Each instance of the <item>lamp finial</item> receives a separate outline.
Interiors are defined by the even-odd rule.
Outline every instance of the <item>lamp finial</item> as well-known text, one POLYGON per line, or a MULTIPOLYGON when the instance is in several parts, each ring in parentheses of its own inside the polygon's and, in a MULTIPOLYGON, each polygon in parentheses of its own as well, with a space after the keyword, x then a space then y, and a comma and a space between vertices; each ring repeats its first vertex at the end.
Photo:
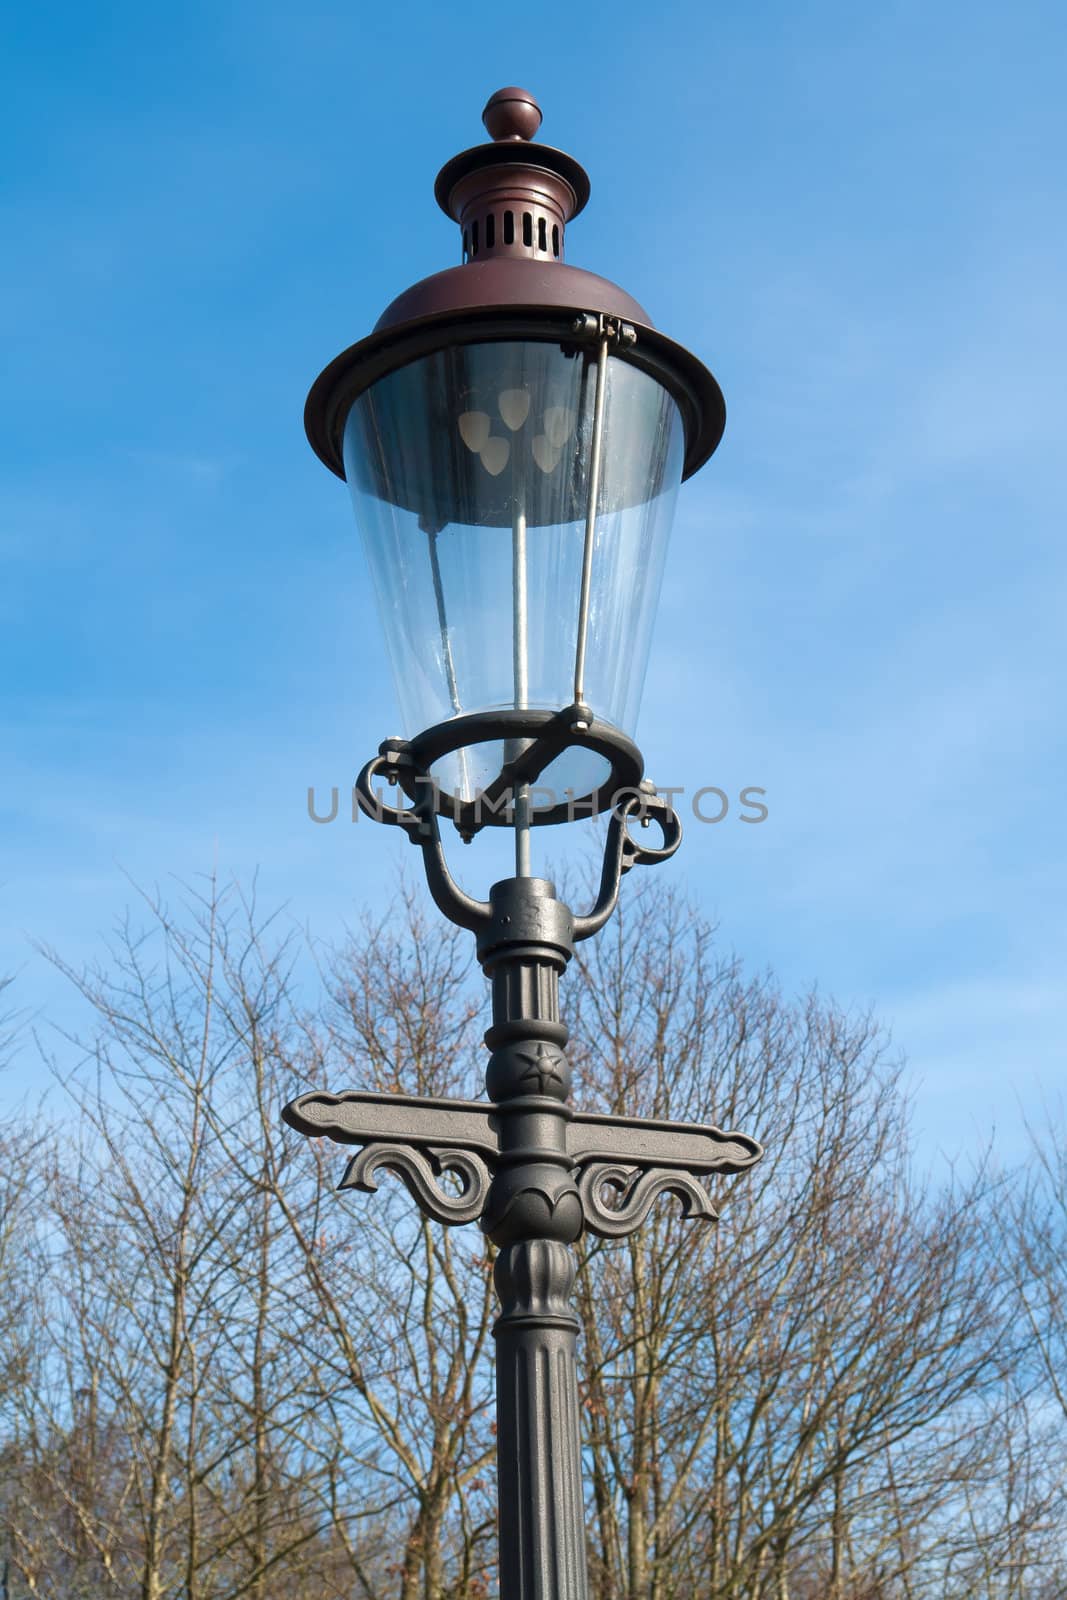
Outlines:
POLYGON ((494 141, 533 140, 543 120, 541 108, 533 96, 526 90, 512 86, 500 89, 491 96, 482 113, 483 124, 494 141))

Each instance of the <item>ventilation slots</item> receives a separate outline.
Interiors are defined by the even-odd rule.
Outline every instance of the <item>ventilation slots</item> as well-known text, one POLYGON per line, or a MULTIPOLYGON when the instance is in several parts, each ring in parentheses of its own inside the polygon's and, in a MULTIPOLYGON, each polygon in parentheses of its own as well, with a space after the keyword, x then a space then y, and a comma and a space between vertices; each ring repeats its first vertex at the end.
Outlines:
POLYGON ((528 251, 552 255, 556 259, 561 259, 563 231, 561 227, 544 216, 529 211, 518 213, 509 209, 499 213, 488 213, 471 222, 462 229, 462 249, 464 261, 469 261, 498 248, 511 247, 518 243, 519 231, 517 222, 521 217, 521 245, 528 251))

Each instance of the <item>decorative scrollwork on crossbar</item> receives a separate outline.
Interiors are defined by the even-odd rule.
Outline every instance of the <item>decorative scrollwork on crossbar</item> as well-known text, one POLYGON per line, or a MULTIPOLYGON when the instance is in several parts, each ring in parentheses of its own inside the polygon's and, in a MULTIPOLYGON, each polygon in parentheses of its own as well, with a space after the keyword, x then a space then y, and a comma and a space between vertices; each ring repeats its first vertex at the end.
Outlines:
POLYGON ((606 1238, 621 1238, 633 1232, 643 1224, 656 1200, 661 1194, 671 1194, 681 1201, 683 1217, 710 1221, 716 1220, 718 1214, 703 1186, 688 1172, 663 1168, 651 1168, 594 1161, 582 1168, 578 1182, 586 1226, 592 1232, 606 1238), (609 1202, 604 1197, 609 1189, 616 1198, 609 1202))
POLYGON ((374 1192, 378 1186, 374 1178, 379 1170, 388 1170, 400 1177, 424 1215, 444 1224, 459 1225, 477 1220, 482 1214, 491 1182, 490 1170, 480 1156, 469 1150, 446 1148, 420 1150, 410 1145, 380 1142, 368 1144, 350 1162, 338 1187, 374 1192), (463 1186, 456 1194, 442 1187, 440 1179, 447 1174, 456 1174, 463 1186))

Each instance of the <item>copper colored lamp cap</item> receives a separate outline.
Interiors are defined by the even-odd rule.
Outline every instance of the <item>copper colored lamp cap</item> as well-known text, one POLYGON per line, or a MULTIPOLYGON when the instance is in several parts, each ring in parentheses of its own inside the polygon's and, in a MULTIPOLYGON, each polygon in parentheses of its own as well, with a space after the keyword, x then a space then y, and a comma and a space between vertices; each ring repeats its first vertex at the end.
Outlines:
POLYGON ((319 375, 308 397, 304 422, 314 450, 331 470, 344 478, 343 435, 347 416, 355 399, 379 380, 409 362, 444 349, 485 340, 531 340, 570 345, 578 328, 605 318, 628 326, 632 336, 620 358, 647 371, 668 389, 681 409, 686 434, 685 478, 698 469, 717 446, 725 421, 724 401, 714 377, 697 358, 656 330, 644 308, 614 282, 565 263, 565 231, 590 198, 590 180, 581 164, 565 152, 533 141, 542 123, 541 107, 528 91, 511 85, 491 94, 481 117, 492 140, 455 154, 439 171, 433 191, 441 210, 460 226, 462 263, 422 279, 395 298, 380 316, 372 334, 343 352, 319 375))

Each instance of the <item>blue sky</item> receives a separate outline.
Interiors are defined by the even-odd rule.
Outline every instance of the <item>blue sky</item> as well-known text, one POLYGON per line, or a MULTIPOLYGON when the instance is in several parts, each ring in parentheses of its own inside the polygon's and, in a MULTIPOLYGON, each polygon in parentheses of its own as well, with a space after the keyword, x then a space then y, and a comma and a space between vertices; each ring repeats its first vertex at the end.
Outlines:
MULTIPOLYGON (((976 1151, 995 1127, 1006 1158, 1019 1151, 1021 1118, 1062 1089, 1067 882, 1064 857, 1067 333, 1062 6, 981 4, 570 6, 502 6, 258 4, 73 6, 46 2, 8 17, 0 71, 2 139, 0 587, 0 961, 28 1012, 70 1020, 73 1002, 31 945, 46 940, 75 962, 92 955, 139 883, 188 879, 220 863, 326 936, 391 889, 405 849, 393 835, 307 821, 306 786, 344 785, 398 719, 346 492, 310 455, 299 420, 310 379, 407 284, 458 259, 456 232, 431 199, 436 168, 480 136, 480 107, 500 84, 524 83, 545 107, 544 140, 574 153, 591 172, 593 201, 567 235, 570 260, 617 280, 717 372, 730 413, 720 453, 682 492, 640 730, 650 773, 662 782, 768 790, 767 823, 693 826, 671 867, 746 960, 880 1013, 911 1062, 920 1148, 976 1151)), ((482 890, 502 862, 478 844, 463 863, 482 890)), ((16 1094, 39 1070, 29 1045, 7 1085, 16 1094)))

